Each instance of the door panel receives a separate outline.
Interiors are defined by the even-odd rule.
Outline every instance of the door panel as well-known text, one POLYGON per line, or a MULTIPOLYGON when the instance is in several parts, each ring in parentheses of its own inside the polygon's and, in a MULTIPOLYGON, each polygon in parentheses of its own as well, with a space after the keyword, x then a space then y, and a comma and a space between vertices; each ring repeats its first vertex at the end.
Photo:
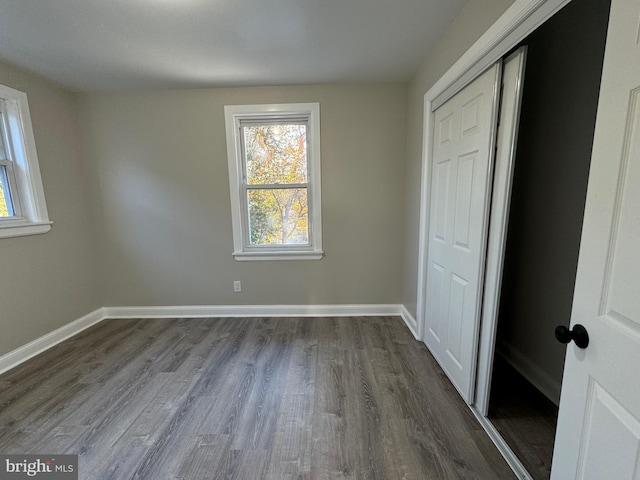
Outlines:
POLYGON ((609 272, 611 282, 610 301, 611 309, 624 316, 637 325, 640 319, 636 314, 640 311, 640 296, 638 292, 637 276, 640 265, 640 252, 637 241, 640 231, 637 219, 640 207, 640 164, 637 160, 640 156, 640 92, 636 89, 630 94, 630 104, 628 109, 631 113, 628 126, 628 137, 624 141, 630 146, 623 165, 621 182, 620 211, 617 225, 612 268, 609 272))
POLYGON ((501 75, 501 65, 497 64, 444 104, 434 113, 436 138, 434 143, 428 254, 427 285, 425 314, 426 324, 425 342, 463 397, 470 403, 473 393, 480 304, 485 253, 488 203, 490 190, 497 105, 497 93, 501 75))
POLYGON ((459 369, 463 368, 462 363, 462 351, 463 329, 465 313, 464 309, 465 305, 465 294, 469 283, 464 279, 457 276, 456 274, 452 273, 451 278, 449 316, 448 346, 447 351, 459 369))
POLYGON ((634 478, 634 472, 638 472, 638 466, 640 446, 640 424, 630 412, 612 396, 598 383, 592 380, 589 386, 589 393, 587 397, 588 409, 586 413, 587 427, 584 436, 583 454, 580 459, 578 470, 578 478, 596 479, 613 478, 634 478), (619 456, 632 460, 620 463, 619 456), (615 438, 617 442, 611 442, 609 438, 615 438))
POLYGON ((570 343, 567 350, 551 479, 640 479, 640 377, 637 367, 640 362, 640 255, 637 249, 640 226, 640 52, 639 40, 640 4, 639 0, 613 0, 606 47, 584 221, 572 314, 572 324, 581 323, 589 330, 590 344, 584 351, 570 343))
POLYGON ((462 120, 462 136, 464 137, 478 133, 480 127, 479 112, 481 102, 484 94, 480 94, 462 106, 461 114, 462 120))
POLYGON ((427 330, 429 334, 435 342, 440 343, 442 334, 441 329, 441 320, 446 314, 446 310, 442 308, 447 305, 446 301, 447 291, 445 287, 446 273, 444 267, 434 262, 431 266, 431 280, 432 282, 429 294, 428 301, 434 314, 427 319, 427 330))
POLYGON ((473 194, 473 186, 474 162, 478 152, 474 152, 471 154, 460 157, 458 168, 458 176, 456 188, 457 196, 455 210, 454 246, 463 249, 468 253, 470 250, 469 240, 471 217, 471 205, 473 194))
POLYGON ((435 174, 434 197, 436 215, 434 225, 434 236, 437 241, 446 242, 447 217, 448 207, 448 198, 450 171, 451 163, 449 158, 437 163, 435 168, 436 170, 435 174))

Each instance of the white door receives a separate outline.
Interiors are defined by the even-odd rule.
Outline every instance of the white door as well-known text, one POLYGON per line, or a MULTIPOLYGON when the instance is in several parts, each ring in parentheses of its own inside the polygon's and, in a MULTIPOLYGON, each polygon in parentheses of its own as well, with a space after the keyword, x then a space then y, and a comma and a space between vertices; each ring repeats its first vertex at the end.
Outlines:
POLYGON ((491 382, 497 332, 498 316, 510 204, 521 102, 524 79, 526 47, 521 47, 504 59, 503 66, 499 121, 496 143, 495 167, 494 167, 486 262, 485 266, 484 287, 480 331, 475 399, 475 407, 484 416, 488 415, 491 382))
POLYGON ((434 119, 429 236, 425 316, 425 343, 463 397, 471 404, 474 381, 486 238, 497 107, 497 97, 501 76, 501 64, 496 64, 435 111, 434 119))
POLYGON ((551 477, 555 480, 580 479, 640 480, 640 0, 613 0, 605 54, 585 214, 571 323, 585 325, 590 337, 590 345, 584 350, 570 342, 567 351, 551 477))

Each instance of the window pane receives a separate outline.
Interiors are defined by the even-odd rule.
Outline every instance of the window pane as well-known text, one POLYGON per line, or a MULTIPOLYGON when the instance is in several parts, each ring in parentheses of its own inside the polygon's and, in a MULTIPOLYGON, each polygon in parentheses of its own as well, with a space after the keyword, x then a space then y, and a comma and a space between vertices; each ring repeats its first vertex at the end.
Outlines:
POLYGON ((246 163, 247 184, 280 184, 307 183, 307 156, 306 125, 282 125, 243 126, 246 163))
POLYGON ((251 245, 309 244, 307 193, 307 188, 297 188, 295 189, 252 189, 247 191, 249 218, 249 241, 251 245))
POLYGON ((13 216, 13 210, 10 197, 6 172, 6 167, 2 166, 0 168, 0 218, 13 216))
POLYGON ((6 125, 4 113, 4 104, 0 98, 0 160, 7 160, 7 156, 5 144, 6 142, 5 137, 6 129, 6 125))
POLYGON ((4 134, 3 136, 4 131, 0 131, 0 160, 7 160, 7 156, 6 152, 4 134))

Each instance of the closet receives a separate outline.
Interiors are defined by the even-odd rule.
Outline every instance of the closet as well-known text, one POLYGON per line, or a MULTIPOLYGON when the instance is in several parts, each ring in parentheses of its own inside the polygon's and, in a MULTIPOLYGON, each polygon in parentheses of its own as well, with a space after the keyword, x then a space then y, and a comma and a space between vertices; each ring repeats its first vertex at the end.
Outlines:
POLYGON ((519 124, 498 317, 497 340, 489 407, 489 418, 535 479, 549 477, 551 459, 566 347, 554 338, 555 326, 569 324, 572 304, 604 51, 610 4, 610 0, 582 0, 571 2, 523 41, 527 48, 527 61, 519 124))
MULTIPOLYGON (((515 53, 526 51, 523 88, 509 94, 511 86, 499 83, 495 99, 495 129, 489 155, 490 175, 485 196, 476 197, 472 205, 481 210, 473 215, 464 208, 472 194, 464 192, 464 187, 477 194, 458 166, 437 150, 449 140, 447 129, 453 114, 446 110, 460 93, 434 108, 428 248, 423 339, 465 399, 478 413, 491 421, 499 440, 506 443, 533 479, 548 478, 566 347, 553 338, 556 325, 569 325, 575 279, 610 4, 610 0, 581 0, 570 2, 515 47, 515 53), (466 248, 480 253, 474 258, 485 270, 478 286, 444 262, 466 248), (473 246, 467 240, 471 231, 484 231, 473 246), (479 220, 482 225, 473 229, 459 219, 479 220), (453 254, 442 254, 439 250, 447 241, 453 254), (464 315, 481 321, 467 321, 464 315)), ((459 102, 462 113, 474 96, 459 102)), ((508 54, 500 65, 504 68, 514 56, 508 54)), ((462 161, 469 157, 469 152, 461 152, 462 161)), ((467 173, 475 168, 466 163, 467 173)))

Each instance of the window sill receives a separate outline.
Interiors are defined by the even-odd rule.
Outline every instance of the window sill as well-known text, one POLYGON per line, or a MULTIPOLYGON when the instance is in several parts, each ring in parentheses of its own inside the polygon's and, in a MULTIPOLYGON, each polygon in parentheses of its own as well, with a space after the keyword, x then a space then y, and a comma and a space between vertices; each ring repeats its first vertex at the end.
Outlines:
POLYGON ((45 234, 51 230, 52 222, 25 223, 3 224, 0 221, 0 238, 5 238, 45 234))
POLYGON ((314 251, 312 252, 234 252, 233 256, 236 261, 269 261, 292 260, 321 260, 325 253, 321 251, 314 251))

